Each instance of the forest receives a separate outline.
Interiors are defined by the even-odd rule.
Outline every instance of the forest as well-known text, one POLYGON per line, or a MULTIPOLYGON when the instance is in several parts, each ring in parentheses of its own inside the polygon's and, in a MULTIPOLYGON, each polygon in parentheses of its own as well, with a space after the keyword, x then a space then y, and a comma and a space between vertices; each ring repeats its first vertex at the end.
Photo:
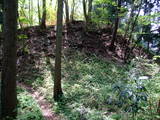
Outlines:
POLYGON ((0 0, 0 120, 160 120, 160 0, 0 0))

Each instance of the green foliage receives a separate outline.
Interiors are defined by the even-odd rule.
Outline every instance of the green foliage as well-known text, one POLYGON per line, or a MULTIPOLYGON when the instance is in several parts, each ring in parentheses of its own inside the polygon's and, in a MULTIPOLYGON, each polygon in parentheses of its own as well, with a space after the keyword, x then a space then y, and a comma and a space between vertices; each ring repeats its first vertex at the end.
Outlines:
POLYGON ((129 80, 131 81, 126 84, 124 83, 116 83, 113 88, 113 89, 117 95, 118 96, 118 100, 116 104, 117 105, 119 106, 117 107, 123 107, 124 111, 129 112, 136 113, 140 110, 142 110, 142 109, 141 105, 147 101, 147 97, 148 97, 145 86, 142 84, 140 80, 129 80))
POLYGON ((26 76, 24 74, 24 78, 23 82, 28 85, 33 86, 31 87, 36 88, 38 85, 39 87, 42 86, 44 83, 44 78, 41 73, 37 73, 39 72, 35 69, 36 70, 32 69, 31 73, 29 73, 34 75, 26 76), (27 79, 26 80, 26 78, 27 78, 27 79))
POLYGON ((23 16, 19 17, 19 20, 20 24, 26 25, 30 23, 30 20, 25 17, 21 17, 23 16))
POLYGON ((153 24, 159 24, 159 21, 155 19, 158 17, 160 17, 160 13, 155 13, 153 14, 146 15, 144 16, 140 16, 138 20, 139 24, 144 25, 148 25, 152 23, 153 24))
POLYGON ((102 25, 100 26, 108 24, 113 24, 115 19, 117 16, 117 9, 119 9, 119 11, 118 15, 120 18, 124 17, 127 13, 128 11, 126 7, 121 6, 121 8, 119 8, 117 7, 117 3, 115 1, 109 0, 97 0, 93 2, 95 3, 94 4, 93 7, 94 5, 93 9, 94 7, 92 14, 92 22, 96 23, 98 26, 102 25))
POLYGON ((131 118, 135 118, 139 120, 146 120, 155 119, 157 116, 156 107, 155 105, 157 100, 153 97, 158 92, 154 92, 158 90, 154 90, 150 88, 154 88, 158 89, 158 87, 152 87, 158 84, 159 86, 159 82, 155 81, 158 79, 154 76, 159 76, 158 72, 159 70, 159 66, 157 66, 153 61, 142 59, 144 58, 135 58, 131 63, 130 69, 129 72, 125 73, 129 76, 125 79, 124 79, 113 85, 113 93, 117 93, 108 99, 108 104, 116 105, 121 108, 121 109, 127 113, 133 113, 133 117, 131 118))
POLYGON ((47 19, 46 20, 48 25, 52 25, 56 24, 56 11, 52 8, 54 7, 48 7, 47 10, 47 19))
POLYGON ((44 82, 44 78, 42 76, 38 76, 34 81, 32 84, 32 86, 36 87, 37 86, 42 86, 44 82))
MULTIPOLYGON (((111 119, 110 116, 106 116, 104 115, 107 109, 106 100, 108 95, 109 96, 111 92, 111 84, 112 84, 118 80, 116 79, 121 79, 124 77, 123 74, 125 70, 125 68, 123 68, 111 62, 107 62, 104 60, 102 60, 94 55, 92 56, 88 56, 79 52, 72 52, 74 53, 66 57, 64 55, 63 60, 62 69, 64 97, 61 102, 55 103, 54 107, 54 111, 55 111, 61 115, 66 119, 71 120, 76 120, 82 118, 89 120, 96 120, 111 119)), ((42 87, 39 87, 39 89, 46 97, 49 101, 52 101, 52 92, 53 88, 51 83, 53 79, 50 73, 49 75, 46 70, 46 78, 44 79, 44 83, 42 87)), ((55 61, 51 61, 52 64, 55 61)))
POLYGON ((156 63, 160 64, 160 56, 156 55, 158 56, 154 56, 153 59, 156 63))
POLYGON ((48 62, 44 65, 42 65, 43 74, 43 78, 32 78, 31 83, 32 85, 36 86, 37 90, 43 94, 47 100, 53 103, 53 110, 61 116, 62 116, 62 119, 69 120, 77 120, 81 119, 94 120, 130 120, 134 119, 141 120, 149 120, 158 118, 157 111, 157 102, 160 96, 160 80, 159 82, 160 76, 158 72, 160 67, 151 60, 146 60, 141 58, 137 58, 132 61, 130 65, 118 65, 110 61, 102 60, 103 59, 94 55, 86 55, 86 54, 71 50, 66 52, 63 56, 62 63, 62 82, 63 87, 64 95, 60 102, 53 102, 53 81, 54 77, 53 70, 49 69, 54 67, 54 60, 50 59, 50 66, 48 62))
POLYGON ((21 35, 18 35, 18 39, 23 40, 23 39, 27 39, 28 38, 27 35, 23 34, 19 34, 21 35))
POLYGON ((121 115, 119 114, 113 114, 112 117, 114 120, 120 120, 121 119, 121 115))
POLYGON ((114 1, 108 0, 96 0, 94 4, 94 8, 92 14, 92 21, 98 25, 101 25, 108 24, 112 23, 115 18, 115 10, 116 12, 115 8, 116 4, 114 1))
POLYGON ((17 120, 34 120, 32 119, 37 120, 44 120, 41 112, 40 109, 35 101, 32 97, 32 96, 29 95, 24 89, 20 88, 18 88, 18 113, 17 120))

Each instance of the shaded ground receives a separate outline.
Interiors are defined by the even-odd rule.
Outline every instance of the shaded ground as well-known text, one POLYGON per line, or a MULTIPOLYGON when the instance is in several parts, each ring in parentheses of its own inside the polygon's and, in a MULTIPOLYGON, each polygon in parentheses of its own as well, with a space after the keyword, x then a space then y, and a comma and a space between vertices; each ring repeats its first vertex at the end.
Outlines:
POLYGON ((17 118, 16 120, 44 120, 44 118, 40 109, 39 105, 37 104, 35 100, 31 95, 31 94, 27 92, 24 88, 17 86, 17 90, 18 106, 17 105, 18 109, 18 113, 17 118))
MULTIPOLYGON (((68 29, 69 30, 64 30, 63 34, 64 36, 63 43, 63 47, 64 49, 69 47, 73 49, 81 50, 89 54, 96 53, 94 54, 100 55, 106 58, 109 58, 116 61, 123 62, 123 52, 122 48, 123 48, 119 43, 115 43, 117 44, 117 48, 115 52, 114 53, 107 50, 110 43, 111 37, 111 28, 105 28, 98 31, 93 31, 85 32, 84 25, 84 23, 82 22, 75 22, 77 23, 72 23, 68 29)), ((23 36, 22 39, 24 40, 24 44, 21 48, 24 46, 27 46, 29 50, 29 53, 32 54, 32 58, 34 55, 35 57, 40 55, 41 56, 47 56, 54 57, 55 41, 56 36, 55 35, 55 30, 54 26, 50 26, 52 27, 48 27, 47 30, 42 30, 38 27, 34 27, 28 28, 25 29, 20 32, 21 34, 26 36, 26 40, 23 39, 23 36)), ((120 42, 124 40, 121 36, 118 36, 118 41, 120 42)), ((24 54, 20 52, 25 52, 23 51, 19 51, 18 55, 22 54, 24 54)))
POLYGON ((36 91, 31 87, 25 85, 21 83, 18 83, 18 86, 23 88, 27 90, 35 100, 38 104, 42 113, 42 114, 44 118, 44 120, 60 120, 60 117, 54 113, 53 113, 52 109, 52 105, 48 102, 47 102, 43 96, 43 95, 36 91))
MULTIPOLYGON (((114 61, 118 63, 122 63, 124 62, 125 52, 125 48, 129 45, 124 44, 125 39, 126 40, 123 36, 118 34, 115 43, 116 48, 114 52, 109 51, 109 47, 112 37, 112 28, 108 27, 107 26, 101 29, 94 29, 86 32, 84 27, 85 23, 82 21, 76 21, 72 23, 71 22, 68 28, 69 29, 64 28, 63 35, 63 50, 67 49, 65 48, 70 48, 82 51, 88 54, 95 54, 109 60, 114 61)), ((41 30, 38 26, 36 27, 32 27, 26 28, 23 30, 19 30, 21 40, 19 49, 18 56, 21 56, 21 54, 25 54, 25 52, 29 52, 27 53, 30 54, 31 59, 34 57, 45 56, 54 57, 56 35, 55 30, 55 26, 50 26, 45 30, 41 30), (24 51, 23 48, 26 47, 28 51, 24 51)), ((142 55, 140 56, 145 56, 145 53, 142 47, 135 47, 131 53, 131 57, 142 55)))
MULTIPOLYGON (((64 38, 63 42, 62 69, 62 77, 64 93, 64 97, 62 102, 57 103, 53 102, 53 84, 54 68, 55 46, 55 40, 56 38, 55 33, 54 26, 47 27, 47 30, 42 30, 38 27, 34 27, 26 28, 23 30, 19 30, 19 35, 18 50, 17 54, 18 58, 17 64, 18 70, 18 81, 24 84, 32 87, 31 89, 27 87, 26 89, 31 92, 32 96, 37 99, 41 99, 41 95, 43 95, 42 101, 40 101, 41 107, 46 104, 42 110, 45 113, 49 113, 49 115, 43 115, 46 116, 54 116, 50 108, 50 104, 43 99, 45 99, 53 104, 53 108, 56 113, 62 114, 63 117, 69 120, 79 120, 80 118, 84 120, 102 120, 109 119, 113 118, 113 115, 124 116, 119 113, 120 108, 119 110, 116 106, 107 104, 108 97, 113 95, 112 90, 112 85, 118 81, 122 81, 127 78, 126 73, 127 69, 123 64, 124 50, 122 45, 123 37, 118 34, 118 39, 116 43, 117 48, 115 52, 110 52, 108 48, 111 38, 111 28, 105 28, 101 30, 85 32, 84 27, 83 29, 84 23, 82 22, 76 22, 72 24, 68 30, 64 30, 63 34, 64 38), (45 107, 50 109, 46 111, 45 107), (38 94, 34 91, 35 89, 38 93, 38 94)), ((138 53, 140 51, 137 49, 138 53)))
MULTIPOLYGON (((76 26, 72 25, 76 27, 63 32, 64 37, 63 44, 63 53, 62 57, 63 63, 62 68, 63 88, 65 92, 65 97, 62 102, 58 103, 54 103, 52 98, 53 94, 53 84, 54 68, 55 34, 54 27, 50 27, 45 31, 40 30, 38 27, 27 28, 20 32, 19 48, 17 55, 18 55, 18 63, 17 61, 18 69, 18 80, 23 83, 32 86, 38 93, 43 94, 45 99, 51 102, 56 113, 62 114, 63 118, 70 120, 81 119, 79 118, 86 119, 92 117, 96 115, 97 120, 102 118, 103 114, 109 115, 111 113, 106 111, 111 108, 102 107, 101 105, 105 105, 106 98, 102 99, 95 99, 100 97, 99 93, 106 90, 106 91, 110 90, 112 82, 116 80, 111 78, 109 74, 121 77, 121 70, 109 64, 108 62, 102 62, 96 58, 94 59, 90 58, 91 55, 94 58, 94 54, 98 54, 105 59, 112 61, 115 58, 111 57, 108 57, 109 55, 103 46, 99 41, 101 33, 89 33, 85 34, 83 30, 83 25, 76 26), (75 52, 78 50, 82 53, 87 54, 82 57, 82 55, 75 52), (97 34, 94 36, 91 34, 97 34), (117 69, 119 70, 116 72, 117 69)), ((119 60, 117 63, 122 64, 119 60)), ((108 94, 104 94, 104 96, 108 96, 108 94)))

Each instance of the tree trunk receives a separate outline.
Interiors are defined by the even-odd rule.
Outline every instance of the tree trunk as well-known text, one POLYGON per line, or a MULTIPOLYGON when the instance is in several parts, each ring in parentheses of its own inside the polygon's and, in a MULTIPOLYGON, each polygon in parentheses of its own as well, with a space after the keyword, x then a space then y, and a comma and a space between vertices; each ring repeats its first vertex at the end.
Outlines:
POLYGON ((37 2, 38 14, 39 26, 41 23, 41 16, 40 5, 40 1, 38 0, 37 2))
POLYGON ((69 11, 68 0, 64 0, 65 6, 66 18, 66 25, 70 24, 69 23, 69 11))
POLYGON ((83 8, 84 16, 86 23, 88 21, 87 14, 86 1, 87 0, 83 0, 83 8))
POLYGON ((121 6, 121 0, 116 1, 118 2, 117 11, 116 15, 117 14, 115 21, 114 32, 113 30, 112 38, 109 50, 112 51, 116 50, 115 49, 115 48, 114 44, 116 40, 118 27, 119 23, 119 14, 121 6))
POLYGON ((83 8, 84 16, 86 24, 86 28, 87 30, 91 22, 91 19, 92 7, 93 0, 90 0, 86 1, 88 0, 83 0, 83 8), (87 5, 88 2, 88 7, 87 5))
POLYGON ((137 15, 136 15, 131 27, 131 29, 128 41, 126 43, 126 47, 124 57, 124 62, 127 63, 127 59, 128 60, 130 56, 132 51, 130 50, 133 50, 129 47, 130 43, 132 43, 131 39, 132 41, 132 33, 133 33, 138 19, 142 6, 142 0, 141 0, 139 6, 138 12, 137 15), (128 51, 129 51, 129 52, 128 53, 128 51))
POLYGON ((150 41, 147 41, 147 51, 149 51, 150 47, 150 41))
POLYGON ((63 21, 63 0, 58 0, 58 4, 57 17, 57 24, 56 39, 56 51, 55 66, 55 71, 54 86, 54 98, 55 100, 59 100, 59 99, 62 95, 63 94, 61 84, 61 57, 62 41, 62 37, 63 21))
POLYGON ((34 8, 33 3, 34 5, 33 0, 31 0, 31 16, 30 21, 31 19, 31 25, 33 25, 33 10, 34 8))
POLYGON ((124 37, 125 39, 127 37, 130 26, 131 22, 133 19, 135 6, 134 5, 134 0, 133 1, 131 8, 131 12, 127 23, 126 26, 124 37))
POLYGON ((4 0, 4 23, 3 34, 4 38, 3 45, 3 60, 2 69, 1 94, 1 118, 6 118, 4 117, 8 116, 12 118, 15 118, 17 113, 16 106, 17 108, 17 102, 16 83, 16 50, 17 24, 17 16, 18 10, 17 12, 18 6, 18 0, 4 0))
POLYGON ((29 22, 31 27, 32 25, 32 14, 31 16, 32 10, 32 5, 31 0, 29 0, 29 22))
POLYGON ((89 0, 88 7, 88 23, 92 22, 91 21, 92 8, 92 4, 93 0, 89 0))
POLYGON ((43 0, 43 11, 41 23, 41 28, 44 29, 46 28, 46 0, 43 0))
POLYGON ((73 0, 72 5, 71 13, 70 18, 71 23, 73 20, 74 22, 74 17, 75 5, 75 0, 73 0))
POLYGON ((138 18, 140 14, 140 12, 142 8, 142 4, 143 0, 141 0, 141 3, 140 1, 138 12, 133 22, 131 27, 131 31, 129 36, 129 40, 130 42, 132 38, 132 34, 134 31, 138 18))

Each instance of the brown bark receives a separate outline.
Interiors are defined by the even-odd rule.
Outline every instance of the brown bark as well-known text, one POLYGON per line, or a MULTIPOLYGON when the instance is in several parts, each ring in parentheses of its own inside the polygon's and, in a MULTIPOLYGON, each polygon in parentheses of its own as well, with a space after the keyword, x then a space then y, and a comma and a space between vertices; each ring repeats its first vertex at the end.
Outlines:
POLYGON ((142 0, 141 1, 141 2, 139 6, 138 12, 133 22, 131 27, 131 31, 129 37, 129 41, 131 41, 132 37, 132 33, 133 33, 136 26, 137 21, 141 10, 142 8, 142 0))
POLYGON ((159 116, 160 114, 160 101, 159 99, 158 103, 157 112, 159 116))
POLYGON ((92 4, 93 0, 89 0, 88 7, 88 22, 91 22, 91 18, 92 8, 92 4))
POLYGON ((86 29, 88 29, 91 24, 91 20, 92 6, 93 0, 83 0, 83 11, 86 24, 86 29), (87 5, 88 5, 88 6, 87 7, 87 5))
POLYGON ((120 17, 119 19, 119 14, 121 6, 121 0, 116 1, 118 2, 117 11, 116 15, 117 14, 115 21, 115 24, 113 33, 112 34, 112 38, 110 46, 109 50, 110 49, 112 51, 116 50, 115 49, 114 43, 115 43, 117 36, 118 24, 119 26, 119 21, 120 17))
POLYGON ((41 28, 44 29, 46 28, 46 0, 43 0, 43 11, 41 23, 41 28))
POLYGON ((68 0, 64 0, 65 5, 65 9, 66 15, 65 13, 66 17, 66 25, 70 24, 69 23, 69 9, 68 0))
POLYGON ((8 116, 12 118, 15 118, 17 113, 16 106, 17 108, 17 102, 16 83, 16 45, 17 33, 16 35, 17 29, 17 10, 18 0, 4 0, 4 23, 3 34, 4 38, 3 45, 3 60, 2 69, 1 94, 1 118, 6 118, 4 117, 8 116))
POLYGON ((83 9, 85 21, 88 21, 87 14, 86 1, 87 0, 83 0, 83 9))
POLYGON ((33 5, 32 7, 33 1, 29 0, 29 18, 30 26, 32 26, 33 22, 33 17, 32 13, 33 5))
POLYGON ((39 26, 41 22, 41 16, 40 5, 40 1, 38 0, 37 2, 38 14, 39 26))
POLYGON ((75 0, 73 0, 72 5, 71 11, 70 20, 71 22, 74 21, 74 17, 75 7, 75 0))
POLYGON ((133 49, 132 49, 134 46, 130 48, 130 43, 132 43, 132 33, 133 33, 136 26, 137 21, 141 10, 142 8, 142 2, 144 1, 141 0, 139 6, 138 12, 137 15, 136 15, 131 27, 131 32, 130 30, 129 38, 126 42, 126 47, 124 55, 124 62, 127 63, 127 61, 129 58, 131 54, 133 49))
POLYGON ((59 100, 59 99, 62 95, 63 94, 61 84, 61 57, 62 41, 62 37, 63 21, 63 0, 58 0, 58 4, 57 17, 57 24, 56 39, 56 51, 55 66, 55 71, 54 86, 54 98, 55 100, 59 100))

